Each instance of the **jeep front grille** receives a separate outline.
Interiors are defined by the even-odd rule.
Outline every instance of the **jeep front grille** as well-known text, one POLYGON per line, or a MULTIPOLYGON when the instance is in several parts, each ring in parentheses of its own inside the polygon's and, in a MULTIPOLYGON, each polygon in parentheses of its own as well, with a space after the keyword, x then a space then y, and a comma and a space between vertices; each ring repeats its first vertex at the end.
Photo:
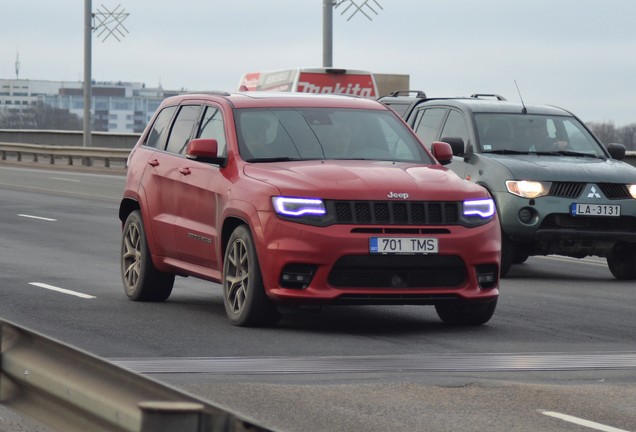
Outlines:
POLYGON ((336 223, 345 224, 363 224, 404 225, 458 225, 460 220, 461 203, 457 202, 417 201, 419 202, 407 201, 402 202, 396 201, 338 201, 334 200, 325 202, 327 206, 336 216, 336 223))

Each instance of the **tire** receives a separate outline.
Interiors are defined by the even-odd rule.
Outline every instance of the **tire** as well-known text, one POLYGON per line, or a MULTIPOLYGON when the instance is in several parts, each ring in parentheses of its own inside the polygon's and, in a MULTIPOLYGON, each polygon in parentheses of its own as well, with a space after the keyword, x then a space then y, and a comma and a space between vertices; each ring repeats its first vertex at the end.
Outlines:
POLYGON ((614 277, 621 280, 632 280, 636 279, 636 245, 630 245, 622 243, 623 244, 617 244, 607 256, 606 259, 610 270, 614 277))
POLYGON ((500 278, 504 278, 508 273, 513 263, 515 254, 513 242, 504 234, 502 232, 501 257, 500 274, 500 278))
POLYGON ((147 242, 142 218, 139 211, 133 211, 126 220, 123 229, 121 247, 121 274, 125 293, 131 300, 142 301, 161 302, 167 300, 171 293, 174 283, 175 275, 159 271, 153 264, 147 242))
POLYGON ((513 255, 512 264, 521 264, 525 262, 529 257, 529 253, 525 252, 522 250, 515 247, 514 250, 513 255))
POLYGON ((497 303, 497 299, 489 302, 467 301, 461 301, 439 304, 435 306, 438 316, 445 324, 454 325, 471 325, 475 326, 487 323, 492 317, 495 311, 497 303))
POLYGON ((275 325, 280 319, 280 312, 267 296, 264 289, 260 268, 252 236, 246 225, 240 225, 233 231, 228 242, 224 258, 223 273, 223 294, 225 310, 230 321, 236 326, 266 326, 275 325))

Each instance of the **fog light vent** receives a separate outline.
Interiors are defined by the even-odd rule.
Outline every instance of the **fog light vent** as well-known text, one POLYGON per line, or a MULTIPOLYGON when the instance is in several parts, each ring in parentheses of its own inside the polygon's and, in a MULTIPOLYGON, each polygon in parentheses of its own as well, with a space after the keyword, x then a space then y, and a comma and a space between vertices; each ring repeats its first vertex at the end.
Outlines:
POLYGON ((312 280, 315 274, 317 266, 306 264, 289 264, 282 270, 280 281, 280 285, 285 288, 300 289, 304 289, 308 287, 312 280))
POLYGON ((534 215, 533 210, 529 208, 525 207, 520 210, 518 214, 518 217, 521 222, 525 224, 529 224, 532 222, 534 215))
POLYGON ((498 268, 495 264, 487 264, 483 265, 476 265, 476 272, 478 284, 481 289, 490 289, 495 288, 498 284, 499 273, 498 268))

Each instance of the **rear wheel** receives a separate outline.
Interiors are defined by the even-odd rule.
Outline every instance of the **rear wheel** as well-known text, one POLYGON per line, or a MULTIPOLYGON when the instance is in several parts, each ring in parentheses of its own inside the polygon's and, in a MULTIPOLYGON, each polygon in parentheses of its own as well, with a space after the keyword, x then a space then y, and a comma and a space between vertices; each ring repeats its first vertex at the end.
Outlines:
POLYGON ((159 302, 164 301, 170 296, 174 282, 174 274, 165 273, 160 271, 154 266, 147 243, 142 217, 139 211, 133 211, 128 217, 124 225, 121 246, 121 272, 124 289, 126 294, 130 299, 138 301, 152 301, 159 302))
POLYGON ((482 325, 489 321, 492 317, 495 311, 497 303, 497 299, 489 302, 465 301, 460 301, 449 303, 443 303, 435 306, 438 316, 445 324, 456 325, 482 325))
POLYGON ((636 245, 631 245, 623 243, 615 245, 611 252, 606 257, 609 269, 615 278, 623 280, 632 280, 636 279, 636 245))
POLYGON ((258 260, 252 236, 247 226, 243 225, 237 227, 231 235, 225 252, 223 278, 223 294, 226 313, 231 322, 238 326, 264 326, 276 324, 280 318, 280 313, 274 304, 270 301, 265 292, 258 260))

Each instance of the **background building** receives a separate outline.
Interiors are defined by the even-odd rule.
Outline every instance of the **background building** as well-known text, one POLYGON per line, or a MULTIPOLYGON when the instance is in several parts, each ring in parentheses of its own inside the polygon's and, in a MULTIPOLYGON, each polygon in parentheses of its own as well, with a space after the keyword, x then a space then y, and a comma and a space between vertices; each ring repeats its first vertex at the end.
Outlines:
MULTIPOLYGON (((179 93, 178 91, 167 91, 161 88, 149 88, 142 83, 120 82, 93 82, 92 89, 92 130, 96 131, 119 132, 142 132, 145 126, 163 99, 179 93)), ((83 96, 83 85, 81 81, 76 82, 12 79, 0 79, 0 111, 15 113, 31 109, 39 103, 77 115, 80 120, 83 116, 84 103, 83 96)))
MULTIPOLYGON (((165 90, 161 87, 147 87, 143 82, 92 82, 92 130, 106 132, 141 133, 163 99, 184 91, 165 90)), ((19 123, 21 129, 40 128, 29 123, 29 115, 39 103, 49 107, 76 115, 78 119, 82 119, 84 114, 83 82, 54 81, 21 79, 0 79, 0 114, 17 116, 26 119, 19 123)), ((409 75, 375 74, 379 95, 386 95, 392 91, 409 89, 409 75)), ((58 129, 64 129, 69 127, 59 126, 58 129)))

